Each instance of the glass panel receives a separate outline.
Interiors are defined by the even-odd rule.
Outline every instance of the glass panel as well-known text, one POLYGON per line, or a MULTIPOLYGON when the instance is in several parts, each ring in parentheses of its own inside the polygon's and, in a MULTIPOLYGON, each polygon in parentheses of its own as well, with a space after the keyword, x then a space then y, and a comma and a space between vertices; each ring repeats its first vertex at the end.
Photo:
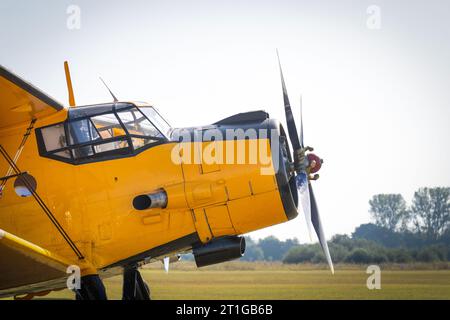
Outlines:
POLYGON ((72 150, 73 156, 75 159, 81 158, 85 158, 94 155, 94 153, 91 146, 85 146, 83 147, 75 148, 72 150))
POLYGON ((64 124, 58 124, 53 126, 41 129, 42 136, 45 144, 46 151, 51 151, 62 148, 67 146, 64 127, 64 124))
POLYGON ((84 119, 82 120, 74 121, 70 123, 69 127, 70 135, 70 144, 77 144, 94 141, 101 138, 89 119, 84 119))
POLYGON ((134 149, 138 149, 143 147, 149 144, 157 142, 158 141, 150 138, 137 138, 133 137, 132 140, 133 145, 134 149))
POLYGON ((171 127, 170 126, 165 119, 163 119, 157 111, 152 107, 141 107, 140 109, 146 116, 166 137, 170 136, 171 127))
POLYGON ((163 136, 153 124, 145 117, 143 115, 138 109, 134 108, 127 111, 117 113, 118 115, 130 134, 145 136, 154 137, 158 137, 163 138, 163 136))
POLYGON ((81 158, 94 157, 99 154, 121 149, 120 154, 123 154, 124 149, 129 148, 129 144, 125 137, 126 133, 115 114, 112 113, 95 116, 89 119, 77 120, 70 122, 70 144, 75 146, 72 151, 75 159, 81 158), (108 142, 99 144, 102 140, 116 138, 118 137, 124 137, 117 141, 108 142), (91 142, 92 144, 84 146, 76 147, 77 144, 86 144, 91 142))
POLYGON ((95 152, 97 153, 101 153, 115 150, 119 149, 128 148, 129 145, 127 141, 126 140, 124 141, 116 141, 102 144, 94 146, 95 152))
POLYGON ((100 159, 103 153, 113 156, 116 155, 124 155, 132 152, 132 149, 139 149, 166 139, 161 130, 166 133, 170 131, 170 126, 159 115, 153 108, 149 107, 144 108, 151 119, 150 121, 137 107, 130 108, 127 106, 114 113, 110 110, 108 114, 94 115, 94 113, 89 117, 82 113, 78 119, 73 119, 67 123, 67 127, 69 136, 65 137, 65 129, 64 124, 58 124, 41 130, 45 146, 47 152, 51 152, 64 147, 68 149, 52 153, 53 155, 68 159, 79 159, 94 158, 98 155, 100 159), (114 141, 102 141, 108 139, 114 141), (87 118, 81 118, 82 115, 87 118))
POLYGON ((124 136, 125 132, 119 121, 114 114, 104 114, 106 115, 101 115, 93 117, 91 119, 94 125, 98 131, 102 139, 106 139, 115 137, 124 136))

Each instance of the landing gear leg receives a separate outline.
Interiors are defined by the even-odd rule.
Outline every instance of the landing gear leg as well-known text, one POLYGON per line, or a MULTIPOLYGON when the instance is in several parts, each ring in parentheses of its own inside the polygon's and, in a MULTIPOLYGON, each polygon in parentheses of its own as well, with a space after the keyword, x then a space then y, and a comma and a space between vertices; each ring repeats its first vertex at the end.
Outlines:
POLYGON ((81 289, 76 289, 75 292, 76 296, 76 300, 107 300, 106 290, 102 281, 98 275, 89 275, 81 277, 81 289))
POLYGON ((123 280, 123 291, 122 300, 151 300, 150 295, 150 291, 149 287, 142 277, 140 273, 137 269, 137 267, 127 267, 124 269, 123 280))

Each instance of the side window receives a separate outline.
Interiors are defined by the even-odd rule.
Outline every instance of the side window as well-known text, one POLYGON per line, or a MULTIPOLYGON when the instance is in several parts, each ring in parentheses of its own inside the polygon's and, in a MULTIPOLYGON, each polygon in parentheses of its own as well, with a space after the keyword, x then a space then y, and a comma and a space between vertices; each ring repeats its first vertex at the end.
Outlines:
MULTIPOLYGON (((99 139, 99 136, 95 129, 92 125, 89 119, 84 119, 69 123, 69 132, 70 136, 69 143, 71 145, 75 145, 87 143, 99 139)), ((87 145, 88 146, 77 147, 72 149, 72 153, 74 158, 76 159, 90 156, 94 154, 91 146, 87 145)))
POLYGON ((100 138, 99 134, 89 119, 84 119, 72 122, 71 122, 69 126, 70 130, 70 145, 83 143, 96 140, 100 138))
POLYGON ((72 151, 75 159, 90 157, 100 156, 107 152, 113 152, 122 149, 118 154, 123 154, 125 152, 123 149, 127 150, 129 146, 125 132, 114 114, 107 114, 85 119, 74 121, 69 123, 70 131, 70 145, 74 147, 72 151))
POLYGON ((64 123, 59 124, 55 125, 41 129, 41 133, 46 151, 46 152, 55 154, 54 155, 66 158, 70 158, 70 154, 68 150, 53 152, 57 150, 67 147, 66 137, 65 132, 64 123))

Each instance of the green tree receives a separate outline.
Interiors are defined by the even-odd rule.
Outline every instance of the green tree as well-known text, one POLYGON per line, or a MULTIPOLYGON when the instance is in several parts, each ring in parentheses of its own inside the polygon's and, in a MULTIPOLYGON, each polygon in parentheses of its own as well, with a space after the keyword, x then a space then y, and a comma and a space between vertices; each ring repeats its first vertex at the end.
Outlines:
POLYGON ((357 248, 350 252, 346 259, 347 263, 348 262, 359 264, 370 263, 371 261, 371 256, 369 252, 365 249, 361 248, 357 248))
POLYGON ((282 260, 283 256, 288 252, 291 247, 298 245, 298 240, 294 238, 295 239, 287 239, 286 241, 282 241, 277 238, 273 236, 269 236, 259 240, 258 245, 262 250, 264 254, 264 259, 272 261, 277 261, 282 260))
POLYGON ((340 244, 335 244, 337 243, 330 242, 329 244, 330 252, 332 259, 333 262, 335 263, 339 263, 345 261, 346 258, 349 253, 349 252, 348 248, 340 244))
POLYGON ((417 261, 426 262, 435 262, 440 260, 438 255, 436 251, 432 248, 431 247, 427 247, 420 250, 417 254, 416 259, 417 261))
POLYGON ((293 247, 288 251, 283 260, 283 264, 284 263, 290 264, 297 263, 311 262, 315 255, 316 255, 316 251, 312 245, 305 245, 303 246, 299 246, 293 247))
POLYGON ((411 252, 404 248, 393 248, 395 249, 390 249, 387 253, 388 258, 390 262, 401 263, 407 263, 413 261, 413 256, 412 258, 411 252))
POLYGON ((389 230, 393 231, 401 229, 406 229, 407 222, 409 216, 405 200, 400 194, 379 194, 373 196, 369 202, 370 208, 370 212, 374 220, 376 225, 383 227, 389 230))
POLYGON ((368 224, 362 224, 354 229, 356 230, 352 234, 352 239, 365 239, 377 242, 387 247, 396 247, 402 245, 403 240, 402 237, 403 233, 390 230, 384 227, 370 223, 368 224))
POLYGON ((259 240, 258 245, 262 250, 264 254, 264 258, 269 261, 280 260, 281 258, 280 251, 281 241, 277 238, 273 236, 269 236, 267 237, 259 240))
POLYGON ((433 241, 438 239, 446 233, 450 226, 450 187, 437 187, 435 188, 421 188, 415 192, 411 212, 411 217, 417 232, 424 234, 428 240, 433 241))
POLYGON ((246 247, 244 256, 240 259, 247 261, 260 261, 264 260, 264 254, 262 250, 258 245, 256 241, 254 241, 251 237, 247 236, 245 237, 246 241, 246 247))

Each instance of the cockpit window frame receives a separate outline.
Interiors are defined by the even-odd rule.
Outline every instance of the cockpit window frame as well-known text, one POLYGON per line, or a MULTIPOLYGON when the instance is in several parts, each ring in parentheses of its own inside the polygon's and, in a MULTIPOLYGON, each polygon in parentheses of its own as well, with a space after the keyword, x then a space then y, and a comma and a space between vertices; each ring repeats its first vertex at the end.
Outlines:
MULTIPOLYGON (((76 165, 133 157, 150 148, 170 142, 169 138, 142 112, 139 106, 129 103, 113 103, 115 104, 98 105, 74 108, 69 110, 68 117, 65 121, 52 124, 35 129, 37 143, 40 156, 71 164, 76 165), (88 119, 97 132, 99 133, 91 118, 98 116, 105 115, 113 113, 126 135, 109 138, 89 141, 81 143, 71 144, 70 137, 71 137, 69 125, 73 122, 88 119), (154 136, 148 136, 130 133, 118 113, 135 109, 160 133, 160 137, 154 136), (47 151, 42 133, 42 129, 63 124, 66 146, 64 147, 47 151), (128 147, 96 153, 94 146, 119 141, 127 141, 128 147), (89 146, 93 154, 85 157, 75 157, 73 152, 77 149, 89 146), (138 148, 133 147, 132 138, 150 139, 155 141, 138 148), (56 154, 64 151, 69 151, 70 157, 65 158, 56 154), (101 112, 104 108, 105 112, 101 112)), ((164 121, 166 120, 160 116, 164 121)))

